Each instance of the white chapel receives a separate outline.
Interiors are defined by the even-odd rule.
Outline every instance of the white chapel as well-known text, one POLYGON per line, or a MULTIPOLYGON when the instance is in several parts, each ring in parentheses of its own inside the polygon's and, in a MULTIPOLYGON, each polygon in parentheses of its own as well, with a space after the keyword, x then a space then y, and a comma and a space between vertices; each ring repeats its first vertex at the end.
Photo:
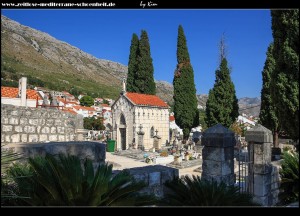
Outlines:
POLYGON ((156 95, 151 95, 136 93, 126 92, 125 80, 123 80, 123 90, 119 98, 114 103, 112 106, 112 135, 114 140, 116 140, 116 150, 125 150, 133 146, 138 146, 138 142, 140 142, 142 136, 143 149, 146 150, 157 148, 157 139, 160 143, 159 147, 163 146, 167 142, 169 142, 169 105, 166 103, 156 95))

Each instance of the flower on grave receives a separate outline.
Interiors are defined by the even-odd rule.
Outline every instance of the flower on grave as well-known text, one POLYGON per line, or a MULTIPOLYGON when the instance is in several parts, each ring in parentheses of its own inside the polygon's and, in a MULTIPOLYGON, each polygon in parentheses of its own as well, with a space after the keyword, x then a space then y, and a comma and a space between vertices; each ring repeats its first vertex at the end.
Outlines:
POLYGON ((145 160, 146 163, 152 163, 153 161, 153 157, 146 157, 145 160))
POLYGON ((160 156, 163 157, 168 157, 168 155, 169 155, 167 151, 164 151, 160 153, 160 156))

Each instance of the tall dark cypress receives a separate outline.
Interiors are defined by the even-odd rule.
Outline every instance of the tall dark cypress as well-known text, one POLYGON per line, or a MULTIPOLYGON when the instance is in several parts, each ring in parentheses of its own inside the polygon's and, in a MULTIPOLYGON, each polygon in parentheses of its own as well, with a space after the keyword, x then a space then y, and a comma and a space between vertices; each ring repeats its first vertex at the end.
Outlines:
POLYGON ((131 44, 130 48, 130 52, 128 66, 128 71, 127 80, 126 91, 131 92, 135 92, 136 90, 135 86, 134 85, 134 81, 135 77, 134 77, 137 71, 137 57, 138 53, 139 41, 138 36, 134 33, 132 36, 131 44))
POLYGON ((295 9, 291 10, 271 10, 272 22, 272 30, 274 41, 274 58, 276 63, 272 83, 272 97, 276 106, 276 111, 279 123, 283 130, 290 135, 290 137, 296 140, 299 139, 299 9, 295 9))
POLYGON ((206 116, 205 120, 208 127, 210 127, 216 124, 220 123, 224 126, 229 128, 236 120, 239 114, 238 111, 239 108, 234 85, 231 80, 230 73, 228 66, 227 61, 225 56, 221 56, 221 61, 220 66, 218 70, 216 70, 216 78, 214 86, 209 92, 208 100, 206 104, 206 116))
POLYGON ((175 121, 178 126, 183 129, 184 139, 188 139, 191 128, 195 127, 199 125, 199 113, 197 108, 197 104, 196 91, 194 80, 194 74, 190 59, 183 27, 180 25, 178 29, 177 52, 177 67, 175 71, 173 82, 174 88, 174 109, 175 121))
POLYGON ((278 138, 279 128, 278 119, 276 115, 275 108, 276 107, 273 101, 271 94, 271 82, 274 77, 273 75, 275 67, 275 60, 273 56, 273 44, 270 44, 270 45, 267 52, 267 57, 265 63, 264 68, 262 72, 263 84, 261 92, 261 105, 259 117, 260 121, 261 124, 272 131, 273 133, 273 143, 274 147, 279 147, 278 138))
POLYGON ((139 44, 137 60, 137 70, 135 74, 134 85, 136 89, 133 90, 136 90, 134 91, 139 93, 155 95, 156 91, 156 85, 154 81, 154 74, 153 76, 154 70, 151 56, 149 39, 146 31, 142 30, 140 39, 139 44))

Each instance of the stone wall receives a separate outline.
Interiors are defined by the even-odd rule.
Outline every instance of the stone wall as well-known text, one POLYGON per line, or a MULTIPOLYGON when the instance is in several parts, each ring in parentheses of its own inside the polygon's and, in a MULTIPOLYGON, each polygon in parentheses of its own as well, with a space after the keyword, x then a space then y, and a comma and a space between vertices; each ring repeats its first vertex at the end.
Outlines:
POLYGON ((83 117, 80 115, 74 115, 60 110, 54 109, 35 108, 14 106, 12 105, 1 104, 1 143, 27 143, 34 142, 57 141, 68 141, 81 140, 83 139, 82 134, 77 133, 83 129, 83 117))
POLYGON ((9 144, 4 147, 9 148, 17 152, 22 153, 22 158, 27 159, 25 158, 39 156, 45 156, 47 152, 52 155, 65 154, 73 155, 78 156, 81 160, 86 158, 90 159, 95 163, 104 163, 106 156, 106 145, 98 142, 94 142, 88 141, 84 142, 73 141, 69 142, 56 142, 42 143, 9 144))
POLYGON ((168 167, 160 165, 156 165, 152 166, 140 167, 128 169, 125 170, 128 170, 130 174, 132 174, 135 179, 139 181, 143 181, 146 183, 147 187, 142 190, 141 193, 149 194, 150 195, 154 195, 157 197, 163 197, 167 189, 164 185, 165 182, 179 176, 179 172, 178 169, 168 167))
POLYGON ((250 129, 251 130, 246 131, 245 138, 248 143, 249 158, 253 158, 253 162, 250 164, 248 172, 249 180, 249 185, 250 191, 253 191, 253 200, 263 206, 274 206, 278 201, 279 188, 279 184, 280 180, 279 175, 280 162, 278 161, 271 162, 271 148, 273 140, 272 132, 268 129, 259 124, 250 129))
POLYGON ((272 206, 276 205, 279 201, 278 197, 279 193, 280 181, 281 181, 280 177, 279 170, 281 167, 281 160, 279 161, 275 161, 271 162, 272 167, 271 176, 271 195, 272 193, 271 202, 270 200, 272 206))

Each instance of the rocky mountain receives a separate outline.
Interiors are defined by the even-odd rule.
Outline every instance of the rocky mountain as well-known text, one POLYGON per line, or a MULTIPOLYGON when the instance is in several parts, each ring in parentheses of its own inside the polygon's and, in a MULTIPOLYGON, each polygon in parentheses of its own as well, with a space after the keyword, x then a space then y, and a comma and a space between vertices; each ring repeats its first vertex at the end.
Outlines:
POLYGON ((98 59, 91 55, 67 43, 58 40, 48 34, 20 24, 4 16, 1 16, 1 56, 2 60, 1 75, 3 79, 12 80, 23 75, 33 77, 47 87, 52 88, 56 87, 56 90, 67 90, 73 87, 78 88, 79 91, 85 91, 88 93, 102 91, 104 96, 116 97, 119 93, 121 89, 121 84, 120 80, 127 75, 127 66, 114 62, 108 60, 98 59))
MULTIPOLYGON (((107 60, 99 59, 65 42, 56 39, 48 34, 23 25, 2 15, 1 18, 1 59, 2 57, 1 72, 2 84, 13 84, 17 86, 18 79, 22 76, 27 76, 29 84, 45 87, 55 90, 72 90, 76 89, 76 92, 92 94, 99 96, 110 97, 116 100, 121 90, 121 80, 127 77, 127 66, 107 60)), ((156 81, 157 89, 157 95, 164 99, 168 103, 172 104, 173 86, 165 81, 156 81)))
POLYGON ((198 104, 198 108, 200 109, 204 109, 206 108, 206 104, 208 97, 208 95, 206 94, 200 94, 198 95, 197 96, 198 104))
MULTIPOLYGON (((22 76, 28 76, 28 83, 34 86, 39 86, 59 91, 66 90, 72 93, 84 93, 116 99, 121 91, 121 80, 127 77, 127 66, 107 60, 99 59, 65 42, 56 39, 48 34, 23 25, 2 15, 1 17, 1 85, 18 85, 18 79, 22 76)), ((240 98, 239 103, 241 111, 258 117, 260 100, 259 98, 240 98), (257 106, 250 109, 245 109, 251 106, 257 106)), ((173 85, 165 81, 156 81, 157 95, 170 104, 173 104, 173 85)), ((199 108, 205 108, 208 95, 202 94, 197 95, 199 108)))
POLYGON ((245 97, 244 98, 240 98, 238 101, 239 106, 239 110, 240 114, 243 113, 248 115, 249 116, 251 115, 255 117, 258 117, 260 112, 261 99, 258 97, 253 98, 245 97))
POLYGON ((156 81, 156 95, 157 95, 165 101, 170 105, 172 105, 174 100, 173 99, 173 91, 174 93, 173 85, 165 81, 156 81))
MULTIPOLYGON (((239 107, 239 113, 241 114, 243 113, 249 116, 259 117, 257 116, 259 116, 261 100, 257 97, 253 98, 245 97, 244 98, 240 98, 238 101, 239 107)), ((158 81, 157 83, 156 81, 157 91, 157 95, 159 96, 170 104, 170 105, 173 104, 173 85, 165 81, 158 81)), ((207 94, 198 94, 197 96, 198 104, 198 108, 201 109, 205 109, 208 96, 207 94)))

